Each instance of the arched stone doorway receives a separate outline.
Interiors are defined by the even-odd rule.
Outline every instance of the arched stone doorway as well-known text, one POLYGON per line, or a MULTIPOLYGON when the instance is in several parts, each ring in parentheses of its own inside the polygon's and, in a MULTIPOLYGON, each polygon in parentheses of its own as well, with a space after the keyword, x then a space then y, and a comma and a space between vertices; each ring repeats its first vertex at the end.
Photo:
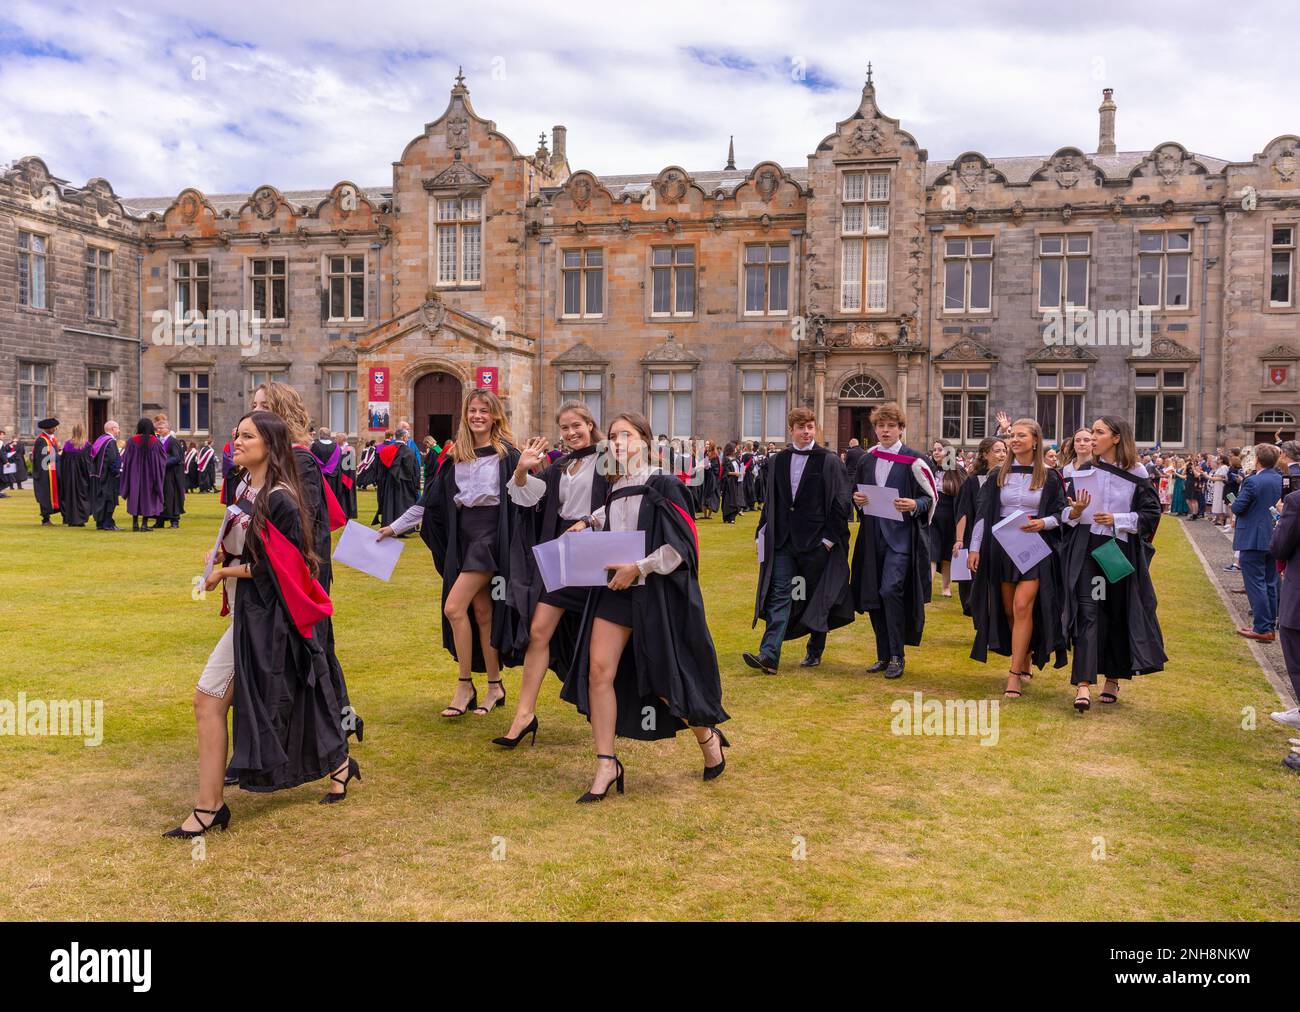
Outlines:
POLYGON ((1296 439, 1296 417, 1291 411, 1280 409, 1266 409, 1257 414, 1254 423, 1254 443, 1274 443, 1296 439))
POLYGON ((858 373, 845 380, 838 392, 838 424, 837 439, 840 450, 847 447, 852 438, 857 438, 864 449, 875 443, 874 430, 870 423, 870 415, 873 408, 886 400, 886 392, 882 382, 867 373, 858 373))
POLYGON ((412 402, 413 408, 411 421, 414 428, 413 437, 421 444, 426 436, 432 435, 441 446, 450 438, 454 438, 459 421, 462 392, 462 384, 459 378, 444 371, 433 371, 419 377, 414 386, 412 402))

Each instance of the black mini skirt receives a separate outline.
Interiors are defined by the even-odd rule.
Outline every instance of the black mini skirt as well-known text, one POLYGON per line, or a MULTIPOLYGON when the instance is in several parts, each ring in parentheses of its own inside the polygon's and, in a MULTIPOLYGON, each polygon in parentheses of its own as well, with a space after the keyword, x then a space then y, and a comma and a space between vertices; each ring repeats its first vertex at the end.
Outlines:
POLYGON ((595 616, 615 624, 628 628, 633 628, 635 611, 645 586, 633 586, 620 591, 614 591, 607 588, 596 588, 595 593, 595 616))
POLYGON ((496 546, 500 505, 493 506, 462 507, 457 510, 458 538, 461 571, 499 572, 500 563, 496 556, 496 546))

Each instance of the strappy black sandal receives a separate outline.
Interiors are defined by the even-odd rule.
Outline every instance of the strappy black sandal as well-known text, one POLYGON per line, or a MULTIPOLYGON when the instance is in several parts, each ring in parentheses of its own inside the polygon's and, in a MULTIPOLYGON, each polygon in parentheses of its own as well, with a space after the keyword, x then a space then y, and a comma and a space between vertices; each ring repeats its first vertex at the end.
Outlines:
POLYGON ((1102 704, 1112 704, 1117 703, 1119 694, 1104 690, 1100 694, 1099 698, 1102 704))
POLYGON ((488 679, 488 685, 502 685, 502 696, 489 706, 475 706, 471 708, 476 715, 487 715, 492 711, 499 707, 503 707, 506 701, 506 691, 504 688, 503 680, 492 680, 488 679))
MULTIPOLYGON (((716 766, 705 766, 703 770, 703 781, 710 781, 717 778, 724 772, 726 765, 725 755, 722 755, 721 761, 716 766)), ((712 738, 717 738, 720 743, 720 756, 722 753, 722 749, 729 748, 730 744, 723 733, 715 727, 711 728, 712 738)))
MULTIPOLYGON (((459 717, 465 715, 468 710, 477 708, 477 694, 476 687, 465 709, 449 705, 440 715, 447 718, 459 717)), ((473 678, 457 678, 461 682, 468 682, 473 683, 473 678)))
POLYGON ((611 755, 597 754, 597 759, 605 759, 614 761, 616 765, 616 777, 609 782, 604 790, 598 794, 590 791, 585 792, 576 802, 582 804, 601 801, 607 796, 611 787, 615 787, 619 794, 624 794, 624 768, 616 756, 611 755))
MULTIPOLYGON (((1022 697, 1023 693, 1019 689, 1004 688, 1004 699, 1017 699, 1022 697)), ((1018 672, 1013 671, 1009 671, 1009 675, 1021 677, 1018 672)))
POLYGON ((1086 712, 1090 709, 1091 703, 1090 697, 1077 692, 1073 705, 1077 712, 1082 713, 1086 712))
POLYGON ((330 804, 344 800, 347 795, 347 784, 352 778, 361 780, 361 771, 359 765, 354 758, 349 757, 347 764, 345 776, 341 779, 336 771, 330 775, 330 780, 343 786, 343 791, 339 793, 328 793, 321 798, 320 804, 330 804))
POLYGON ((185 830, 182 825, 161 834, 165 838, 171 838, 190 839, 204 835, 215 826, 225 831, 230 821, 231 813, 227 805, 223 804, 219 810, 207 810, 195 808, 191 811, 202 828, 198 830, 185 830), (210 822, 205 823, 201 817, 202 813, 214 816, 210 822))

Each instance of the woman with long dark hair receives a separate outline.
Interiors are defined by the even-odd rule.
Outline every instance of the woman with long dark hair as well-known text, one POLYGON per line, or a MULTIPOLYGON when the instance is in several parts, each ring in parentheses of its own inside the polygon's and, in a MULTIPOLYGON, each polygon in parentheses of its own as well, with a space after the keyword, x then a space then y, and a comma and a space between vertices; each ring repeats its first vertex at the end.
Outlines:
POLYGON ((1062 624, 1061 581, 1056 549, 1061 510, 1065 507, 1064 485, 1058 472, 1046 466, 1042 432, 1035 419, 1022 418, 1012 424, 1007 442, 1010 458, 993 472, 981 490, 968 562, 973 575, 971 601, 976 634, 970 657, 985 663, 989 650, 1011 658, 1004 698, 1013 699, 1022 696, 1022 678, 1032 677, 1031 663, 1042 669, 1054 656, 1056 668, 1066 664, 1066 641, 1062 624), (1015 521, 1022 531, 1039 533, 1047 543, 1049 555, 1022 571, 996 538, 993 528, 998 522, 1019 512, 1025 515, 1015 521))
POLYGON ((956 499, 967 476, 956 454, 945 441, 935 440, 932 446, 932 461, 937 480, 938 497, 935 510, 930 522, 928 533, 930 545, 931 581, 937 571, 942 578, 942 596, 950 598, 952 594, 950 574, 952 557, 956 547, 956 499))
POLYGON ((511 574, 510 554, 515 514, 508 501, 508 484, 521 457, 499 398, 489 390, 478 387, 467 395, 462 405, 460 427, 449 458, 426 487, 419 502, 379 532, 381 538, 403 533, 418 526, 442 579, 442 643, 458 664, 458 684, 449 705, 440 712, 443 717, 462 717, 469 711, 484 716, 507 701, 500 668, 517 664, 522 657, 527 617, 521 616, 509 591, 511 574), (486 703, 479 703, 472 675, 484 671, 489 685, 486 703))
POLYGON ((715 442, 706 439, 703 463, 703 474, 700 498, 702 511, 706 520, 711 519, 713 514, 719 510, 721 499, 721 461, 715 442))
POLYGON ((640 413, 619 413, 610 423, 608 441, 609 469, 617 474, 605 506, 593 513, 592 524, 598 530, 645 531, 646 557, 612 568, 608 586, 597 589, 585 612, 575 657, 560 695, 590 719, 598 761, 590 789, 578 799, 580 804, 603 800, 611 786, 624 793, 624 768, 615 753, 615 735, 642 740, 670 738, 689 726, 705 754, 704 781, 715 779, 726 768, 722 750, 730 744, 715 725, 729 719, 721 704, 721 684, 716 654, 705 615, 698 577, 699 552, 696 529, 690 518, 682 484, 675 476, 657 473, 650 465, 652 438, 649 422, 640 413))
POLYGON ((1162 670, 1166 657, 1156 612, 1157 602, 1148 567, 1155 548, 1151 544, 1161 516, 1161 503, 1146 470, 1139 462, 1132 427, 1126 420, 1110 415, 1098 417, 1091 428, 1095 495, 1083 490, 1076 499, 1072 482, 1062 516, 1064 536, 1065 620, 1073 651, 1071 683, 1076 689, 1074 707, 1080 714, 1091 709, 1090 688, 1101 674, 1106 678, 1101 703, 1117 703, 1120 679, 1162 670), (1106 573, 1095 554, 1113 541, 1133 569, 1129 574, 1106 573), (1085 509, 1092 508, 1091 524, 1082 519, 1085 509))
POLYGON ((59 458, 57 476, 59 488, 59 507, 64 524, 69 526, 84 527, 90 514, 90 476, 89 457, 90 445, 84 437, 84 430, 80 422, 72 426, 71 438, 64 443, 59 458))
POLYGON ((736 444, 730 441, 725 447, 722 457, 722 478, 721 507, 724 523, 734 524, 743 506, 742 493, 742 466, 736 456, 736 444))
MULTIPOLYGON (((995 437, 986 437, 978 446, 970 474, 965 478, 958 493, 954 509, 955 517, 954 542, 950 553, 954 559, 961 548, 969 550, 977 518, 977 503, 979 495, 991 469, 999 467, 1004 463, 1007 453, 1005 440, 995 437)), ((958 593, 964 615, 971 616, 970 595, 971 580, 958 582, 958 593)))
POLYGON ((166 452, 157 436, 153 420, 143 416, 138 422, 135 434, 128 440, 123 451, 119 494, 126 503, 132 519, 132 530, 138 532, 151 530, 149 519, 160 514, 163 506, 163 488, 166 464, 166 452))
POLYGON ((548 667, 563 680, 572 661, 578 631, 589 596, 589 588, 572 587, 546 592, 532 549, 590 521, 591 515, 605 503, 609 480, 598 465, 597 445, 604 437, 589 408, 581 401, 567 401, 558 408, 556 419, 565 452, 538 475, 530 473, 549 459, 547 439, 533 438, 523 447, 507 490, 517 512, 512 545, 512 579, 508 591, 527 624, 520 627, 527 632, 520 695, 508 734, 493 739, 494 744, 513 749, 528 734, 535 743, 538 724, 534 709, 548 667))
POLYGON ((257 411, 244 416, 237 426, 233 449, 235 461, 246 473, 237 506, 224 517, 219 550, 204 584, 206 591, 222 588, 223 614, 233 613, 232 622, 211 655, 199 680, 194 701, 199 747, 199 798, 189 818, 163 836, 191 838, 228 825, 232 814, 223 801, 223 775, 227 753, 226 714, 233 707, 233 756, 228 769, 243 790, 267 792, 290 788, 329 776, 333 784, 320 803, 343 800, 350 779, 360 778, 360 768, 350 756, 323 648, 315 636, 320 621, 333 607, 315 577, 320 561, 312 541, 313 518, 306 507, 286 423, 271 412, 257 411))

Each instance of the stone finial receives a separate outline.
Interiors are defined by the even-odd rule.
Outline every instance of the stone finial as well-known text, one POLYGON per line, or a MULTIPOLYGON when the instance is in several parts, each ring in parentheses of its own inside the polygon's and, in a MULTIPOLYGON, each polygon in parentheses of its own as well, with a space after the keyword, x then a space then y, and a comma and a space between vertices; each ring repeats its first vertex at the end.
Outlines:
POLYGON ((731 135, 729 142, 729 147, 728 151, 727 162, 725 166, 725 170, 736 170, 734 150, 734 135, 731 135))
POLYGON ((1117 106, 1113 100, 1113 89, 1106 87, 1103 91, 1103 100, 1099 108, 1099 140, 1097 154, 1110 155, 1116 154, 1115 131, 1115 118, 1117 106))

